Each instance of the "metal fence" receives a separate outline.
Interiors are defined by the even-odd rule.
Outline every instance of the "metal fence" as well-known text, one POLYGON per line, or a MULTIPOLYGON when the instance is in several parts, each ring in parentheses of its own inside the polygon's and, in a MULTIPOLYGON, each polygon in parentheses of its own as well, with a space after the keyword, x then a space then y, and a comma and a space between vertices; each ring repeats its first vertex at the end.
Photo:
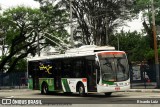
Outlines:
POLYGON ((13 72, 11 73, 0 73, 0 89, 3 88, 12 88, 19 87, 17 88, 27 87, 27 83, 28 85, 27 80, 27 75, 26 74, 28 73, 24 72, 13 72))

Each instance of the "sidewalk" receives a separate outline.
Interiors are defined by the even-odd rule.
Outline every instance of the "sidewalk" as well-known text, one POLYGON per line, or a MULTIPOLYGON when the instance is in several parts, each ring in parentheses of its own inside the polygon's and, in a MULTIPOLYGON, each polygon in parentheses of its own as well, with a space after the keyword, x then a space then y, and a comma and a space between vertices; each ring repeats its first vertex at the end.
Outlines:
POLYGON ((0 92, 2 90, 6 90, 19 89, 27 89, 29 87, 27 86, 0 86, 0 92))
POLYGON ((131 89, 127 92, 151 92, 160 93, 160 89, 156 89, 156 82, 151 82, 147 83, 146 81, 146 83, 140 82, 138 83, 132 83, 131 85, 131 89))
POLYGON ((149 92, 160 93, 160 89, 130 89, 126 92, 149 92))
POLYGON ((146 83, 141 82, 137 83, 131 83, 131 89, 155 89, 156 87, 156 82, 152 82, 146 83))

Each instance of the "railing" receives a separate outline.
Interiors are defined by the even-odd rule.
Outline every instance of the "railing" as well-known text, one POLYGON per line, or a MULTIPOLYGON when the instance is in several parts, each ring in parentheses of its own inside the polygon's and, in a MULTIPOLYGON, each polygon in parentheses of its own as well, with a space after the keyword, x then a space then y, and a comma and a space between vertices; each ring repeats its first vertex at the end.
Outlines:
POLYGON ((28 84, 26 74, 25 72, 15 72, 13 73, 7 73, 7 74, 5 73, 1 73, 0 76, 0 89, 12 89, 16 88, 20 89, 23 88, 27 88, 28 84))

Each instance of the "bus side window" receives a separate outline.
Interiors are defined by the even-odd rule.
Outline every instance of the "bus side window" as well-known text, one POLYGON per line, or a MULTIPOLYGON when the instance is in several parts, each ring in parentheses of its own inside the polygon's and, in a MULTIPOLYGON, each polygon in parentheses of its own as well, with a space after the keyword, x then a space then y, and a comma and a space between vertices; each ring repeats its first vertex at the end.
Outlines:
POLYGON ((81 60, 76 60, 75 63, 74 67, 75 77, 77 78, 81 78, 83 74, 82 72, 83 70, 83 61, 81 60))
POLYGON ((68 78, 73 78, 73 71, 72 60, 66 60, 65 62, 64 60, 63 67, 63 77, 68 78))

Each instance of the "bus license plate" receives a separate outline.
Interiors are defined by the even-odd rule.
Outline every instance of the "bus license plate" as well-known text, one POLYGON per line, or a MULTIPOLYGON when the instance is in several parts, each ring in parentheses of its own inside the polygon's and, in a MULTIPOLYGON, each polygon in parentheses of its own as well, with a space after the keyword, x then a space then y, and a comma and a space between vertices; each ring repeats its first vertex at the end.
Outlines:
POLYGON ((115 91, 120 91, 120 87, 115 87, 115 91))

